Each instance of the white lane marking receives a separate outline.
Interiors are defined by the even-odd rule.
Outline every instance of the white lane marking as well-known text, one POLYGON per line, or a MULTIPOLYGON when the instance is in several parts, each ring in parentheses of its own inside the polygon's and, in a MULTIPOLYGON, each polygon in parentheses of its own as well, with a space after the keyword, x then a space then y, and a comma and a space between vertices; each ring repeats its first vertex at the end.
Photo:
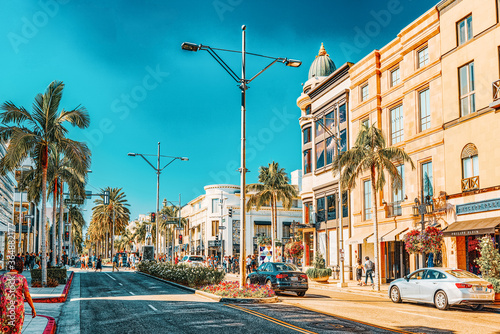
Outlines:
POLYGON ((132 295, 136 295, 134 293, 130 292, 128 292, 132 295))
POLYGON ((148 306, 155 311, 157 311, 157 309, 151 305, 149 303, 148 306))
POLYGON ((420 313, 418 314, 412 312, 398 311, 396 309, 396 312, 409 314, 417 316, 422 316, 432 318, 443 320, 446 320, 443 318, 432 316, 421 314, 420 313))
POLYGON ((116 281, 117 280, 108 274, 106 272, 105 275, 109 276, 111 279, 116 281))
POLYGON ((117 283, 121 286, 123 286, 123 284, 121 283, 117 283))

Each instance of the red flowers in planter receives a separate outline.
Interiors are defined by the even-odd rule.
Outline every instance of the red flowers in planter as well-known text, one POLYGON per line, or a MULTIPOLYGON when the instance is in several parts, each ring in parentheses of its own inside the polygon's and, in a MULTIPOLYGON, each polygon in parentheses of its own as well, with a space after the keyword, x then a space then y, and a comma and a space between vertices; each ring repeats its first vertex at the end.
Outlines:
POLYGON ((246 285, 245 289, 240 289, 239 282, 229 281, 225 281, 216 285, 211 285, 201 288, 201 292, 202 291, 224 297, 235 298, 261 298, 274 297, 275 295, 274 291, 266 285, 253 285, 255 284, 246 285))

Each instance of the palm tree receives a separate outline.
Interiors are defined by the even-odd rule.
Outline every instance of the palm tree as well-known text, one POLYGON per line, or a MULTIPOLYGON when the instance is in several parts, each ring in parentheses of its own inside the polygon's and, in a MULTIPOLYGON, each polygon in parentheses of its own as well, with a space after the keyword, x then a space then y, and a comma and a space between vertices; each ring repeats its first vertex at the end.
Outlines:
POLYGON ((130 251, 132 247, 133 239, 133 235, 128 229, 124 229, 126 230, 120 235, 120 239, 119 240, 115 240, 115 247, 119 250, 130 251))
POLYGON ((246 190, 249 196, 247 211, 250 211, 254 205, 257 211, 263 206, 270 204, 271 208, 271 235, 273 252, 272 253, 272 261, 275 262, 275 240, 277 237, 277 202, 281 201, 284 209, 289 210, 292 205, 293 199, 298 196, 297 190, 295 186, 289 184, 289 179, 284 168, 280 168, 278 164, 274 161, 266 167, 262 166, 259 169, 259 177, 258 179, 260 183, 247 185, 246 190))
POLYGON ((376 290, 380 291, 378 226, 377 207, 377 191, 382 190, 386 182, 385 170, 392 180, 392 187, 394 190, 401 189, 403 180, 394 163, 400 163, 409 162, 412 168, 415 168, 414 164, 410 157, 403 149, 396 147, 387 147, 383 132, 373 124, 371 127, 363 125, 357 137, 354 147, 340 155, 336 156, 333 162, 334 169, 334 173, 339 174, 339 163, 341 168, 340 180, 342 188, 347 189, 353 189, 356 185, 356 179, 366 171, 370 172, 370 176, 373 196, 372 197, 372 207, 374 220, 375 256, 375 280, 376 290))
MULTIPOLYGON (((125 229, 128 224, 130 212, 128 208, 129 204, 125 194, 122 190, 122 188, 112 188, 108 187, 105 189, 101 189, 101 194, 105 191, 109 191, 109 205, 104 205, 104 198, 98 198, 93 202, 97 205, 93 207, 92 221, 102 228, 107 229, 108 235, 111 234, 111 257, 113 256, 114 234, 121 234, 125 229)), ((107 249, 106 251, 106 257, 107 255, 107 249)))
MULTIPOLYGON (((67 111, 63 109, 58 111, 64 87, 62 81, 53 81, 49 86, 44 94, 38 94, 33 105, 33 112, 29 112, 23 107, 18 107, 10 101, 4 103, 0 108, 0 123, 5 125, 0 127, 0 139, 9 143, 5 156, 0 161, 0 173, 3 175, 19 167, 25 159, 29 156, 33 159, 38 170, 41 170, 41 187, 42 205, 41 216, 45 220, 46 214, 48 157, 51 145, 55 145, 67 158, 73 161, 90 158, 90 151, 85 144, 66 138, 68 131, 63 124, 68 122, 73 126, 84 128, 89 126, 90 120, 86 109, 82 106, 78 106, 74 109, 67 111)), ((47 279, 45 233, 45 224, 42 224, 42 284, 45 286, 47 279)))
MULTIPOLYGON (((179 210, 180 210, 178 206, 171 205, 169 206, 163 206, 160 212, 160 216, 156 218, 159 219, 159 228, 164 229, 166 242, 171 242, 173 248, 174 228, 179 227, 183 228, 188 222, 187 218, 182 217, 179 221, 179 210)), ((152 227, 153 232, 155 232, 155 226, 152 227)), ((153 233, 153 238, 155 237, 155 233, 153 233)))
POLYGON ((72 205, 68 207, 67 219, 70 224, 69 235, 69 250, 68 254, 73 255, 73 246, 77 254, 81 253, 82 249, 83 235, 83 229, 86 225, 86 223, 81 210, 79 206, 72 205))

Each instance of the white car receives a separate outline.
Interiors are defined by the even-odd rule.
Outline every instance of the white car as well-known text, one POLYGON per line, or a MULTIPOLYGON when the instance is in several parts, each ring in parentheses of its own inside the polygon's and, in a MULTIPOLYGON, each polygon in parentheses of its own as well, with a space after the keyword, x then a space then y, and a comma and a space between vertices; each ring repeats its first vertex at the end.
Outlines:
POLYGON ((204 266, 204 261, 203 256, 195 255, 185 255, 179 263, 180 264, 182 264, 190 266, 204 266))
POLYGON ((398 303, 404 301, 430 303, 435 305, 439 310, 446 310, 452 305, 468 305, 474 310, 481 310, 485 304, 489 304, 494 302, 495 295, 492 284, 481 278, 467 271, 459 269, 443 268, 424 268, 415 271, 409 275, 391 282, 388 292, 390 298, 393 302, 398 303))

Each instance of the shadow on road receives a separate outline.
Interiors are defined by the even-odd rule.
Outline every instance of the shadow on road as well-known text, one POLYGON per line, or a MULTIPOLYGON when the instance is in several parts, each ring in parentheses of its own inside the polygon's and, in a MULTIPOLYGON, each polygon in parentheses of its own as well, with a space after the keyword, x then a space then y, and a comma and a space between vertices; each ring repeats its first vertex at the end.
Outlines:
POLYGON ((450 334, 457 333, 456 331, 443 329, 439 328, 435 328, 424 326, 400 326, 399 329, 415 333, 423 333, 430 334, 434 333, 445 334, 450 334))

